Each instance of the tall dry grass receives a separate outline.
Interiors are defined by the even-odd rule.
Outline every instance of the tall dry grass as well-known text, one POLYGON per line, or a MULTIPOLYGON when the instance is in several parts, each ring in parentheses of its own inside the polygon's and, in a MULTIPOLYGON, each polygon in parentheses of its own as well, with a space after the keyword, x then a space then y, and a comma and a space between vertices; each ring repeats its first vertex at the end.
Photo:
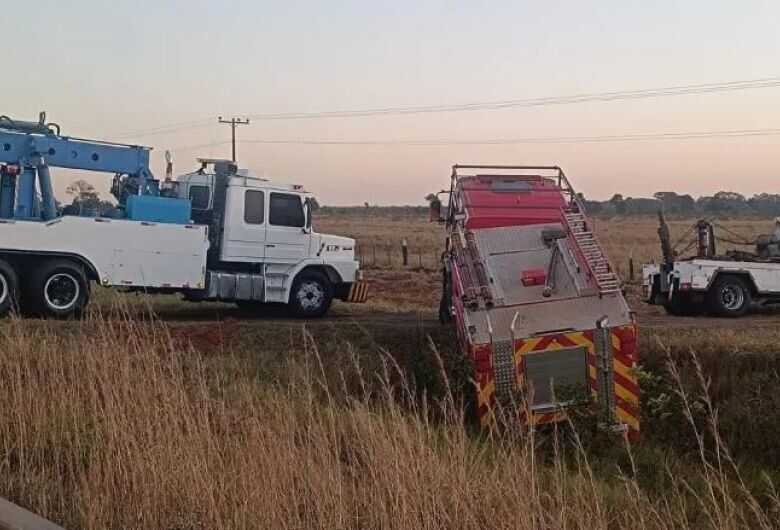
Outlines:
POLYGON ((101 529, 414 528, 651 528, 772 528, 780 508, 777 497, 758 500, 739 482, 739 475, 723 452, 702 448, 699 469, 694 475, 669 476, 669 490, 653 497, 644 491, 631 465, 613 469, 611 478, 595 474, 583 445, 564 446, 564 438, 555 438, 541 451, 536 435, 479 437, 465 427, 461 408, 450 395, 438 403, 420 401, 389 356, 378 371, 366 371, 357 361, 333 377, 309 336, 301 349, 278 352, 288 363, 289 378, 269 381, 250 359, 227 351, 197 352, 161 324, 114 314, 65 327, 61 323, 11 321, 0 327, 0 494, 71 528, 101 529))

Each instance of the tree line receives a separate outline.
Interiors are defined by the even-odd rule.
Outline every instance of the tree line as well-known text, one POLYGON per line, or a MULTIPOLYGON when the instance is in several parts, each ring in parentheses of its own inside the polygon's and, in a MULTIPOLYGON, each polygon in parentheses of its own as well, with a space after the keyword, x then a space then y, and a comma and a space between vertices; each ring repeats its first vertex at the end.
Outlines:
POLYGON ((760 193, 748 198, 740 193, 729 191, 720 191, 712 195, 701 196, 695 199, 690 195, 666 191, 654 193, 652 198, 639 198, 625 197, 621 194, 616 194, 607 201, 593 201, 581 196, 588 212, 594 215, 649 215, 654 214, 661 210, 668 214, 691 215, 747 215, 780 216, 780 194, 760 193))

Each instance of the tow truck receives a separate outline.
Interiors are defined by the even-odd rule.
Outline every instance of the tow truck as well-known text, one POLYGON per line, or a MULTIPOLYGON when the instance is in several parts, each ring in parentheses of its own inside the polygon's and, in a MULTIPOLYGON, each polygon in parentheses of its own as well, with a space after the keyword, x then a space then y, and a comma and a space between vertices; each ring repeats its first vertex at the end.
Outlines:
POLYGON ((639 434, 639 389, 634 369, 637 362, 637 329, 634 317, 622 293, 620 281, 598 241, 581 202, 561 168, 553 166, 456 165, 452 168, 450 190, 439 193, 448 196, 448 206, 443 207, 446 197, 432 202, 432 218, 438 218, 446 227, 440 320, 454 323, 461 352, 472 363, 477 417, 482 426, 489 429, 505 422, 507 414, 529 426, 564 420, 571 407, 584 405, 595 410, 601 425, 635 440, 639 434))
POLYGON ((320 317, 327 312, 334 298, 352 302, 366 301, 368 288, 355 257, 355 241, 349 238, 317 233, 313 230, 313 196, 301 186, 277 184, 257 176, 227 160, 201 160, 201 168, 177 181, 157 181, 149 168, 150 148, 66 136, 42 114, 36 123, 0 116, 0 316, 13 311, 50 317, 68 317, 82 314, 89 300, 91 284, 147 293, 181 293, 186 300, 231 302, 250 309, 269 303, 287 304, 300 317, 320 317), (54 196, 50 168, 54 167, 114 174, 111 191, 118 204, 112 217, 62 216, 54 196))
POLYGON ((688 247, 695 247, 695 254, 686 256, 686 250, 679 251, 670 244, 669 233, 663 214, 659 212, 659 236, 661 244, 662 259, 660 264, 648 264, 643 266, 643 287, 645 301, 650 304, 662 305, 669 314, 676 316, 691 316, 708 313, 724 317, 739 317, 744 315, 755 305, 780 304, 780 219, 776 219, 774 233, 761 235, 752 240, 729 238, 719 237, 715 231, 716 224, 711 220, 701 219, 690 229, 695 233, 688 247), (720 254, 717 249, 719 240, 739 245, 754 245, 754 251, 732 250, 720 254))

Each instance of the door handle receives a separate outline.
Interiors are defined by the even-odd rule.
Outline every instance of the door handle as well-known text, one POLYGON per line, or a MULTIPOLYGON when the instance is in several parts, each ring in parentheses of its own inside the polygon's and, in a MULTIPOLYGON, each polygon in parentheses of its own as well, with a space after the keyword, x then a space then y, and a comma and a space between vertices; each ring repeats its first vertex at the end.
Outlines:
POLYGON ((265 247, 268 248, 274 248, 277 246, 274 244, 266 244, 265 247))

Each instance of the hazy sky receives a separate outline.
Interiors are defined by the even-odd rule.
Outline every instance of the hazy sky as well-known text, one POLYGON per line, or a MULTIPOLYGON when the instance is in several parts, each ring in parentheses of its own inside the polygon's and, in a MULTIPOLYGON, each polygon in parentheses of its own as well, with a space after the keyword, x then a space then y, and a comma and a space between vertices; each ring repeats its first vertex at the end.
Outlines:
MULTIPOLYGON (((38 1, 34 3, 0 0, 3 16, 0 113, 31 120, 44 108, 67 134, 151 145, 155 174, 162 176, 164 149, 173 149, 177 174, 193 169, 195 156, 229 156, 229 144, 194 149, 190 147, 229 140, 230 128, 216 125, 216 116, 468 103, 717 82, 780 76, 780 2, 774 1, 462 1, 277 1, 38 1), (127 133, 212 118, 214 124, 162 134, 127 137, 127 133)), ((759 191, 780 191, 780 136, 673 141, 473 146, 348 146, 239 144, 239 164, 276 179, 306 184, 325 204, 420 203, 425 194, 446 186, 452 163, 489 163, 560 164, 579 189, 592 198, 605 198, 616 192, 637 196, 670 189, 697 195, 727 189, 749 194, 759 191)), ((418 140, 476 140, 500 138, 582 136, 737 129, 780 128, 780 87, 737 92, 491 111, 292 121, 255 121, 239 130, 239 139, 418 140)), ((111 176, 92 178, 106 190, 111 176)), ((71 176, 61 174, 57 186, 60 191, 71 176)))

